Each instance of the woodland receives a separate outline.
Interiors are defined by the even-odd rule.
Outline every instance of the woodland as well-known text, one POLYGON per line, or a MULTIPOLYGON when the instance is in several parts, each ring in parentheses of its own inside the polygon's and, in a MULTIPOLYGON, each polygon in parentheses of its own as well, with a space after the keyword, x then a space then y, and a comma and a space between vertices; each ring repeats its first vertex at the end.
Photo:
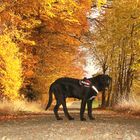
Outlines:
POLYGON ((101 104, 102 107, 112 107, 120 101, 125 100, 129 101, 133 97, 140 97, 140 19, 140 1, 138 0, 90 0, 0 0, 0 100, 2 101, 6 100, 11 101, 29 97, 28 100, 39 100, 43 103, 46 103, 48 95, 48 89, 51 83, 56 79, 60 77, 72 77, 80 79, 84 77, 85 72, 83 68, 86 63, 85 53, 80 51, 79 50, 79 46, 83 46, 91 52, 94 58, 93 61, 100 69, 100 73, 109 74, 112 78, 112 82, 108 91, 102 93, 101 104), (91 8, 97 8, 100 14, 97 18, 90 19, 87 15, 91 13, 91 8), (94 25, 94 31, 89 31, 91 21, 94 25))

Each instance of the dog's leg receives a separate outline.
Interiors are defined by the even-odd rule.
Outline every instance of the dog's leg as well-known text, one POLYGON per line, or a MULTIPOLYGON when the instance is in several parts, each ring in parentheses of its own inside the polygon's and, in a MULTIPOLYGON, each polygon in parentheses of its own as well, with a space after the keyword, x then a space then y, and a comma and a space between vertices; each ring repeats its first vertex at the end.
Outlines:
POLYGON ((58 111, 60 105, 61 105, 60 101, 57 100, 57 102, 54 108, 54 113, 57 120, 63 120, 60 116, 59 118, 58 111))
POLYGON ((86 119, 84 117, 85 108, 86 104, 86 100, 84 99, 82 99, 80 111, 80 120, 82 121, 86 121, 86 119))
POLYGON ((92 101, 94 100, 88 100, 87 102, 88 112, 88 116, 90 120, 94 120, 95 119, 92 115, 92 101))
MULTIPOLYGON (((66 100, 64 96, 64 94, 61 89, 61 87, 58 87, 57 89, 57 93, 54 93, 54 94, 56 98, 56 100, 60 102, 61 105, 62 103, 64 114, 65 112, 65 116, 70 120, 74 120, 74 118, 69 115, 68 110, 66 104, 66 100)), ((57 106, 56 109, 57 111, 57 106)))
POLYGON ((68 114, 68 109, 67 108, 65 99, 63 99, 61 103, 62 103, 63 109, 64 112, 66 117, 70 120, 74 120, 74 118, 70 116, 69 112, 68 114))

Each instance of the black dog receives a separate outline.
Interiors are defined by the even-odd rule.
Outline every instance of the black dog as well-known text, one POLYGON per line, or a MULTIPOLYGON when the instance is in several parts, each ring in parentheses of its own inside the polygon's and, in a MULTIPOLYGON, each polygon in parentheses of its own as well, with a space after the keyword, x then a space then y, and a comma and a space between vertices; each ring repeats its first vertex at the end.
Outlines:
POLYGON ((55 81, 55 82, 51 84, 49 91, 49 100, 46 110, 51 106, 52 100, 52 93, 54 93, 56 100, 56 104, 54 108, 54 113, 57 120, 61 120, 63 119, 59 117, 58 112, 59 106, 62 104, 65 115, 69 120, 73 120, 75 118, 73 118, 69 115, 68 110, 66 106, 66 98, 69 97, 75 98, 82 99, 80 113, 80 118, 82 121, 86 120, 84 117, 84 113, 86 104, 87 102, 89 120, 90 119, 93 120, 94 118, 92 115, 92 102, 98 93, 98 92, 103 91, 109 86, 111 79, 108 75, 106 75, 102 74, 88 79, 85 78, 82 80, 71 78, 60 78, 55 81))

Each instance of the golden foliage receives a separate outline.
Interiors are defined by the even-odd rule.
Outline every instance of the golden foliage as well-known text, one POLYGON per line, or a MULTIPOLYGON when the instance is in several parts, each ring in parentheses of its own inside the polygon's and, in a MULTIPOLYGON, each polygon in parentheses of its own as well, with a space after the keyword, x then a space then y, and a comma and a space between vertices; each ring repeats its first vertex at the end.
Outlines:
POLYGON ((140 19, 140 2, 136 0, 123 0, 117 1, 119 0, 113 0, 112 3, 112 8, 106 8, 104 14, 103 13, 104 18, 100 17, 98 17, 98 19, 96 23, 97 27, 95 30, 94 35, 96 38, 94 41, 94 48, 92 45, 93 51, 94 49, 95 56, 99 62, 99 63, 102 68, 103 72, 107 72, 111 75, 113 80, 112 83, 112 93, 109 94, 107 98, 108 98, 108 104, 110 99, 110 105, 117 102, 117 101, 121 100, 124 98, 128 100, 129 100, 131 89, 135 88, 134 81, 137 81, 138 84, 139 82, 136 80, 139 74, 139 66, 140 68, 139 61, 140 63, 139 58, 140 48, 139 44, 140 34, 140 25, 139 27, 140 19))
POLYGON ((12 42, 11 38, 7 35, 0 35, 0 56, 2 63, 1 61, 0 66, 2 66, 4 67, 0 67, 0 82, 3 87, 3 91, 4 95, 10 99, 10 100, 14 100, 18 98, 19 98, 19 89, 21 88, 23 80, 22 77, 22 69, 21 60, 20 56, 19 49, 16 45, 16 44, 12 42))

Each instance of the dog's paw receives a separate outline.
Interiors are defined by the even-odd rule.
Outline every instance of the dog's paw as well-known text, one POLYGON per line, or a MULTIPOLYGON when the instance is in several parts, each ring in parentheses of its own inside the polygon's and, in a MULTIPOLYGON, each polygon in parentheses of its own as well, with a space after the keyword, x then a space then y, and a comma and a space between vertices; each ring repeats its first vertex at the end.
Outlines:
POLYGON ((59 117, 55 119, 59 120, 63 120, 63 118, 59 117))
POLYGON ((85 118, 81 118, 81 121, 86 121, 86 119, 85 118))

